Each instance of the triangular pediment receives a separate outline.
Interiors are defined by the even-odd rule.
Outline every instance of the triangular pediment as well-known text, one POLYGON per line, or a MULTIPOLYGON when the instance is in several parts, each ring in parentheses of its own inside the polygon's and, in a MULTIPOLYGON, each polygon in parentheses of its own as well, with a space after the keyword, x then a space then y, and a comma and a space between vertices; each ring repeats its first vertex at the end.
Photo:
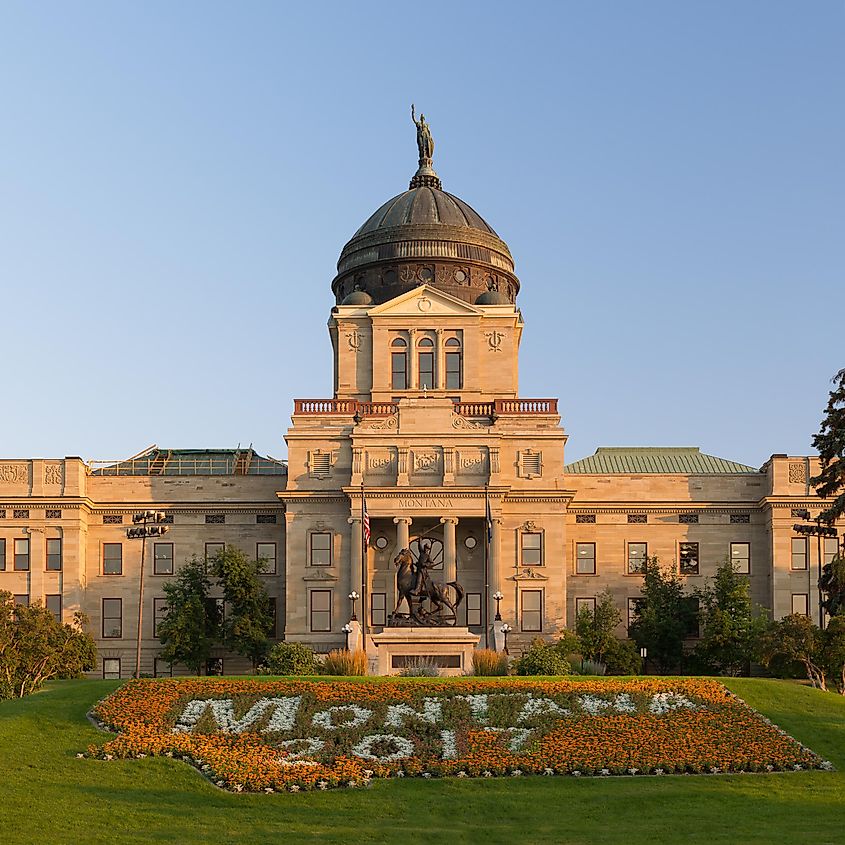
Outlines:
POLYGON ((481 316, 483 311, 459 299, 428 285, 423 285, 413 290, 402 294, 387 302, 368 310, 370 316, 399 316, 403 317, 438 316, 481 316))

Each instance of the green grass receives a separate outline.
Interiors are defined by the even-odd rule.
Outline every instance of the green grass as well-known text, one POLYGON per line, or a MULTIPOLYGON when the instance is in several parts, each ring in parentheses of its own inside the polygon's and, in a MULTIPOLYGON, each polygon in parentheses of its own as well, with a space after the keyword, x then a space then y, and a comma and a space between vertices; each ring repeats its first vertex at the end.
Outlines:
POLYGON ((172 843, 394 843, 557 843, 750 843, 842 843, 845 838, 845 697, 825 694, 794 683, 764 680, 730 679, 725 685, 837 767, 838 771, 776 774, 578 779, 564 777, 478 780, 403 780, 374 783, 370 789, 313 793, 261 795, 233 794, 217 790, 186 764, 168 759, 109 761, 75 758, 76 753, 105 738, 85 718, 92 704, 119 684, 111 681, 58 682, 28 699, 0 703, 0 842, 7 843, 172 843))

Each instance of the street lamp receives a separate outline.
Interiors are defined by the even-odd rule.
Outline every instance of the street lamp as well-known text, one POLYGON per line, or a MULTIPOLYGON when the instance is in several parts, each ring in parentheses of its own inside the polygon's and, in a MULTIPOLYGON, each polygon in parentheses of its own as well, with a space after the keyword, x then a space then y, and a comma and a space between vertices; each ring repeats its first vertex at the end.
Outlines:
POLYGON ((347 622, 340 630, 346 635, 346 650, 349 651, 349 636, 353 630, 352 626, 347 622))
POLYGON ((136 648, 136 655, 135 678, 140 678, 141 645, 142 639, 143 604, 145 557, 146 537, 162 536, 169 531, 168 526, 160 524, 166 520, 166 513, 148 510, 134 515, 132 519, 135 527, 127 529, 126 535, 128 539, 141 539, 142 543, 139 589, 138 620, 136 648))
MULTIPOLYGON (((822 537, 835 538, 839 535, 835 527, 822 524, 821 512, 813 519, 807 509, 801 509, 794 512, 795 516, 808 522, 813 521, 816 525, 804 525, 796 524, 792 526, 796 533, 805 536, 817 536, 818 570, 818 583, 819 627, 824 629, 824 609, 822 605, 822 591, 821 587, 822 569, 822 537)), ((807 567, 809 577, 810 563, 808 558, 807 567)))
POLYGON ((642 671, 644 675, 646 672, 646 668, 647 658, 648 654, 647 647, 644 646, 640 648, 640 655, 642 662, 642 671))
POLYGON ((496 608, 494 621, 501 621, 500 606, 500 602, 504 597, 501 591, 496 591, 492 596, 496 603, 496 608))
POLYGON ((357 621, 356 610, 356 602, 360 599, 360 595, 354 590, 348 595, 348 599, 351 601, 352 605, 351 620, 357 621))
POLYGON ((508 649, 507 642, 509 633, 512 629, 510 625, 506 623, 503 623, 500 629, 503 634, 504 638, 504 654, 508 656, 508 649))

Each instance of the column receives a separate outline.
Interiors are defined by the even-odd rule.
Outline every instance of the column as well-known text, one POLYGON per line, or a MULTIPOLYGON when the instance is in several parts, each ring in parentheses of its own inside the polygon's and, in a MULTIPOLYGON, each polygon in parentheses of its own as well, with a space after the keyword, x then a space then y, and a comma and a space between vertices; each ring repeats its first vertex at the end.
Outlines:
POLYGON ((495 611, 495 602, 491 596, 501 589, 501 550, 500 546, 501 524, 501 519, 492 517, 491 536, 488 558, 488 574, 489 588, 485 598, 487 610, 488 630, 492 630, 491 646, 495 647, 496 639, 495 634, 496 628, 503 623, 494 623, 495 611))
MULTIPOLYGON (((362 564, 362 526, 360 517, 351 517, 347 519, 351 527, 350 534, 350 556, 349 589, 347 595, 353 591, 362 594, 363 565, 362 564)), ((359 606, 360 613, 365 613, 365 608, 359 606)))
POLYGON ((444 525, 444 575, 445 584, 457 580, 456 551, 456 526, 459 520, 454 517, 445 517, 440 519, 440 523, 444 525))
MULTIPOLYGON (((408 517, 396 517, 392 520, 397 526, 397 530, 396 553, 409 547, 409 528, 412 522, 412 518, 408 517)), ((390 611, 395 607, 397 599, 395 571, 391 568, 388 580, 388 607, 390 611)))

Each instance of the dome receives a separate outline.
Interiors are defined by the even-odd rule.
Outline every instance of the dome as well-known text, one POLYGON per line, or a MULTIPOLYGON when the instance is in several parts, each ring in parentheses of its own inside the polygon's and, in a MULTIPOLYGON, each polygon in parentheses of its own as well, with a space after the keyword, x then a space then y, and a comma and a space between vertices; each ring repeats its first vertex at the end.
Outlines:
POLYGON ((495 305, 510 304, 510 301, 506 295, 496 290, 489 290, 477 297, 475 304, 482 305, 495 305))
POLYGON ((431 285, 469 303, 476 303, 480 297, 488 293, 507 303, 513 303, 519 290, 519 281, 514 272, 514 263, 508 247, 491 226, 464 200, 443 190, 430 158, 434 145, 429 136, 430 147, 424 148, 417 136, 420 147, 420 165, 407 190, 386 201, 362 224, 342 250, 332 288, 338 304, 345 303, 357 288, 370 295, 374 303, 380 304, 423 284, 431 285))
POLYGON ((373 299, 369 294, 357 287, 344 298, 341 304, 344 305, 351 305, 368 306, 373 304, 373 299))

